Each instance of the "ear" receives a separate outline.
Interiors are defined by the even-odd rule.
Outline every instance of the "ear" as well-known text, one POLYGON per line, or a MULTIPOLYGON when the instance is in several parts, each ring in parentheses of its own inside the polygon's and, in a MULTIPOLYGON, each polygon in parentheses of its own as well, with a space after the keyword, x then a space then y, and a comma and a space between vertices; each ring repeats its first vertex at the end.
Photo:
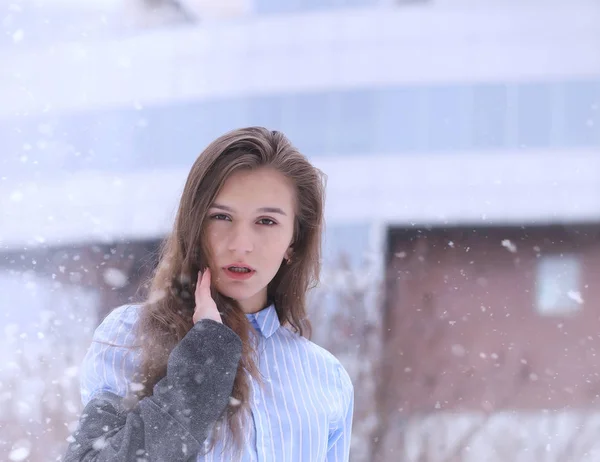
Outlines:
POLYGON ((286 260, 290 260, 293 254, 293 247, 290 245, 284 254, 284 259, 286 260))

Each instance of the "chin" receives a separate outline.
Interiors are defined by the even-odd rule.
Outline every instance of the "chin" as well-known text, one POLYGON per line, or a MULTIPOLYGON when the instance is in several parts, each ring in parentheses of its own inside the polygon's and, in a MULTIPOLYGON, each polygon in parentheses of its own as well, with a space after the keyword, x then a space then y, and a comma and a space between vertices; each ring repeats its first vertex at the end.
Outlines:
POLYGON ((221 294, 237 301, 243 301, 250 298, 254 296, 258 291, 252 289, 252 288, 240 286, 238 287, 225 286, 227 287, 217 288, 221 294))

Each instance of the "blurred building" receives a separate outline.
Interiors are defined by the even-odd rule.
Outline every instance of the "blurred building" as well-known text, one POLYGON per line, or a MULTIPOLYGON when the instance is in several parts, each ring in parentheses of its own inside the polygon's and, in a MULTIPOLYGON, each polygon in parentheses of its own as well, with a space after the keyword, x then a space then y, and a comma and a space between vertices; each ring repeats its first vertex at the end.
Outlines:
POLYGON ((257 124, 282 131, 328 175, 325 257, 327 282, 334 285, 337 257, 342 253, 374 283, 388 273, 383 319, 390 328, 385 340, 389 368, 380 392, 379 412, 389 431, 383 452, 397 452, 394 434, 409 417, 439 410, 555 409, 596 405, 600 391, 596 354, 600 345, 596 327, 599 291, 593 284, 600 262, 600 6, 595 0, 554 1, 398 0, 320 0, 150 1, 125 4, 116 0, 87 2, 46 1, 56 27, 44 29, 48 13, 27 5, 10 10, 0 51, 0 244, 6 267, 14 268, 24 251, 41 256, 51 274, 58 261, 69 261, 65 277, 111 287, 102 309, 129 297, 152 265, 147 256, 170 228, 179 194, 191 163, 210 140, 230 129, 257 124), (122 265, 126 280, 82 271, 73 251, 102 268, 122 265))

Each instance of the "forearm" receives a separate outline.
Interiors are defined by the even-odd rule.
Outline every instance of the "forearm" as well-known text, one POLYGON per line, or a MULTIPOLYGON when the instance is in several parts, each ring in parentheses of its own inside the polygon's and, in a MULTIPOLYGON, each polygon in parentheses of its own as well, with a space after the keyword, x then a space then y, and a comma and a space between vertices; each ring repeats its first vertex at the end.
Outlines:
POLYGON ((156 384, 153 395, 142 399, 132 410, 125 410, 121 397, 110 393, 102 393, 93 398, 85 407, 64 460, 68 462, 77 461, 111 462, 129 461, 145 458, 148 462, 162 460, 185 461, 194 456, 227 406, 241 355, 241 342, 238 336, 228 328, 217 322, 205 320, 197 323, 170 354, 167 370, 167 375, 156 384))

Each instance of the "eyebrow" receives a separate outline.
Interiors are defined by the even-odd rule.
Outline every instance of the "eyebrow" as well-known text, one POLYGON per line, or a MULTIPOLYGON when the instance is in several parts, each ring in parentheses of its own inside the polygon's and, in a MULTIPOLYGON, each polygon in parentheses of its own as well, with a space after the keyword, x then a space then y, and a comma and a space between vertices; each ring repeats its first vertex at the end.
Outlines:
MULTIPOLYGON (((284 216, 288 216, 287 215, 281 208, 275 207, 262 207, 257 209, 257 212, 266 213, 272 213, 279 214, 284 216)), ((211 208, 215 208, 230 212, 234 212, 234 209, 228 206, 220 204, 214 203, 211 206, 211 208)))

